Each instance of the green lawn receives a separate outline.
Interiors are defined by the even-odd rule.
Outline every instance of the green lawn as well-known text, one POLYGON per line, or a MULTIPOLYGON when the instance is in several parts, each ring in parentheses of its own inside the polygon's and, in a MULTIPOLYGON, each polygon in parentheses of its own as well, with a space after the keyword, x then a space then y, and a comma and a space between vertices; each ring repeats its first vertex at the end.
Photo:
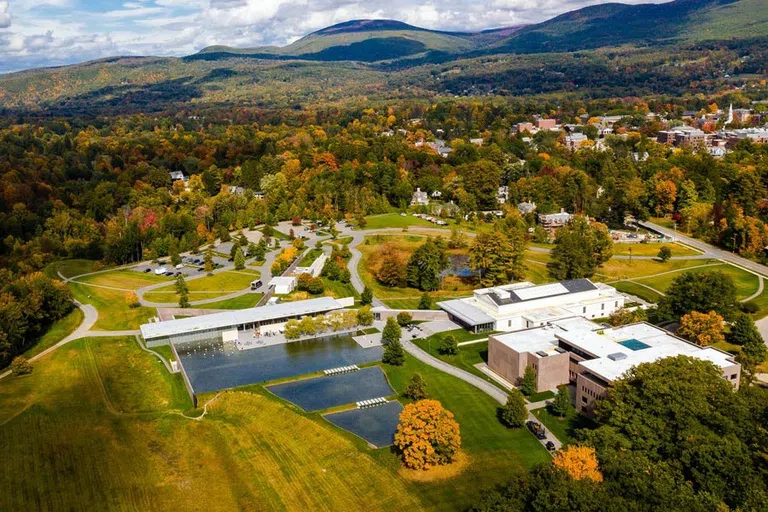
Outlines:
POLYGON ((262 293, 251 292, 231 299, 206 304, 202 307, 206 309, 226 309, 231 310, 251 308, 256 306, 263 296, 262 293))
POLYGON ((654 291, 639 284, 629 281, 620 281, 620 282, 611 283, 615 288, 621 292, 631 294, 651 303, 657 303, 662 296, 654 291))
POLYGON ((34 344, 31 348, 27 350, 24 354, 27 358, 31 358, 57 343, 76 330, 82 322, 84 318, 83 312, 78 308, 74 308, 68 315, 53 323, 46 333, 41 336, 34 344))
MULTIPOLYGON (((215 298, 248 288, 251 282, 259 278, 261 273, 252 269, 244 269, 242 270, 233 270, 222 272, 209 276, 188 280, 187 284, 189 291, 189 301, 215 298)), ((177 302, 178 298, 175 291, 175 283, 171 282, 166 286, 148 292, 143 296, 147 301, 162 303, 172 303, 177 302)))
POLYGON ((108 266, 104 266, 100 261, 79 259, 63 260, 50 263, 45 269, 45 274, 53 278, 59 278, 58 271, 67 278, 69 278, 88 273, 109 268, 108 266))
POLYGON ((128 290, 136 290, 143 287, 164 282, 171 282, 174 280, 166 276, 159 276, 152 273, 144 273, 126 269, 125 269, 91 275, 76 279, 77 282, 128 290))
MULTIPOLYGON (((759 281, 757 276, 739 268, 728 264, 722 264, 696 268, 685 271, 695 274, 705 272, 719 271, 724 273, 732 278, 736 286, 738 299, 742 299, 751 296, 758 290, 759 285, 759 281)), ((637 279, 637 282, 646 284, 664 293, 676 278, 680 276, 683 272, 676 272, 659 276, 641 279, 637 279)))
POLYGON ((323 250, 314 248, 308 251, 299 264, 300 267, 309 267, 317 258, 323 254, 323 250))
POLYGON ((590 419, 580 414, 573 407, 565 417, 560 417, 551 413, 547 406, 533 411, 534 416, 546 426, 564 445, 574 441, 574 432, 579 429, 587 429, 595 427, 595 423, 590 419))
POLYGON ((630 256, 630 248, 632 256, 647 256, 656 257, 661 247, 666 246, 672 251, 672 257, 697 255, 701 253, 689 247, 676 243, 614 243, 613 250, 614 255, 619 255, 630 256))
MULTIPOLYGON (((3 449, 4 471, 0 472, 0 510, 387 510, 462 510, 476 501, 485 487, 505 482, 511 473, 550 458, 542 447, 525 429, 507 430, 495 418, 496 403, 480 391, 459 380, 409 358, 402 368, 384 368, 394 388, 400 393, 414 372, 422 373, 430 393, 454 413, 461 426, 463 445, 469 463, 461 474, 445 481, 417 482, 409 479, 400 469, 399 461, 389 449, 371 450, 358 438, 331 425, 317 414, 305 414, 256 386, 220 394, 208 407, 208 414, 199 422, 181 416, 190 406, 180 375, 170 376, 157 358, 140 350, 133 338, 102 338, 74 341, 36 363, 31 375, 0 380, 0 445, 3 449)), ((215 396, 206 394, 200 400, 209 401, 215 396)))
POLYGON ((366 218, 366 224, 364 229, 368 230, 390 228, 401 228, 413 226, 428 227, 438 227, 427 221, 409 214, 402 216, 398 213, 390 213, 388 214, 384 214, 368 216, 366 218))
POLYGON ((145 323, 156 314, 155 309, 146 307, 130 308, 126 300, 127 292, 95 287, 80 283, 69 282, 68 286, 72 289, 74 297, 80 302, 93 305, 99 313, 99 317, 93 328, 95 330, 127 330, 138 329, 141 324, 145 323))

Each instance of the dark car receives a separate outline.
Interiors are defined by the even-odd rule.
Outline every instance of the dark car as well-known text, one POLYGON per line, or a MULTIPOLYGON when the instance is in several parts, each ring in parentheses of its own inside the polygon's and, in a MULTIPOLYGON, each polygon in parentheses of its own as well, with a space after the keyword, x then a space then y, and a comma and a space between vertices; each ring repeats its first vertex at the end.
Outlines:
POLYGON ((147 268, 142 272, 147 273, 151 272, 151 268, 147 268))
POLYGON ((548 441, 545 446, 547 450, 552 451, 553 451, 556 449, 555 445, 552 441, 548 441))
POLYGON ((174 272, 169 272, 171 271, 165 273, 165 275, 169 277, 173 277, 174 276, 174 272))
POLYGON ((529 429, 537 438, 541 440, 546 439, 546 433, 544 429, 541 424, 533 421, 529 421, 525 423, 529 429))
POLYGON ((198 272, 203 272, 205 269, 202 267, 198 269, 198 272))

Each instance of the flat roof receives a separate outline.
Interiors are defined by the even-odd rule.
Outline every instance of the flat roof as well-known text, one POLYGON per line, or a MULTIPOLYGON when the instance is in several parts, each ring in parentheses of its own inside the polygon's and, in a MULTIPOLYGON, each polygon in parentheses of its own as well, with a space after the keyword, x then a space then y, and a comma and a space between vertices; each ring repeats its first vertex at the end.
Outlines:
POLYGON ((495 322, 495 319, 480 309, 472 305, 465 300, 461 299, 455 299, 436 303, 440 308, 452 315, 458 318, 465 323, 472 326, 486 324, 495 322))
POLYGON ((501 335, 491 335, 490 337, 520 353, 526 352, 534 354, 540 351, 548 352, 553 350, 557 345, 557 339, 554 333, 560 329, 554 326, 545 326, 501 335))
POLYGON ((531 285, 527 286, 518 284, 508 285, 484 289, 475 291, 479 295, 484 295, 489 297, 495 303, 500 306, 504 305, 524 302, 553 297, 589 291, 598 290, 597 286, 587 279, 578 279, 538 285, 531 285))
POLYGON ((322 297, 303 301, 289 302, 240 310, 236 310, 166 321, 144 324, 140 328, 143 339, 152 339, 208 330, 222 329, 248 323, 261 322, 283 318, 320 313, 343 308, 341 304, 331 297, 322 297))

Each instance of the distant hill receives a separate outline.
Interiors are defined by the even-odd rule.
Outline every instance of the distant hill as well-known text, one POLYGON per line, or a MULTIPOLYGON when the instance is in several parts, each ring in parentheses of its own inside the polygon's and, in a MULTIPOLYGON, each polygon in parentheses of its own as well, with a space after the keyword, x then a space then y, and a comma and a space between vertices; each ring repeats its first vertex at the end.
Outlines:
POLYGON ((564 14, 542 23, 525 27, 505 39, 492 44, 488 52, 535 53, 561 52, 624 45, 649 45, 685 41, 763 37, 768 35, 768 0, 676 0, 668 3, 632 5, 613 3, 591 6, 564 14))
POLYGON ((460 54, 470 52, 508 36, 521 27, 509 27, 474 33, 448 32, 425 29, 394 20, 353 20, 328 27, 312 33, 285 47, 262 47, 239 49, 222 46, 214 46, 203 49, 196 57, 210 60, 210 56, 214 54, 218 58, 226 58, 227 54, 248 55, 268 59, 281 59, 297 57, 308 60, 330 61, 351 60, 366 62, 389 60, 433 52, 449 54, 460 54))

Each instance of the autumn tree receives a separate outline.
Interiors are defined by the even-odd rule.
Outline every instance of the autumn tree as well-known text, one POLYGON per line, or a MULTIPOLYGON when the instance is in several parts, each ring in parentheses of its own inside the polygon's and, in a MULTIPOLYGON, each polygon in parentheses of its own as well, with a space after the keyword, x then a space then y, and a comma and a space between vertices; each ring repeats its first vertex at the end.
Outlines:
POLYGON ((403 311, 397 314, 397 321, 400 326, 403 327, 407 326, 413 322, 413 318, 411 314, 407 312, 403 311))
POLYGON ((406 267, 396 254, 390 253, 385 255, 377 273, 377 280, 387 287, 401 287, 405 285, 406 277, 406 267))
POLYGON ((404 396, 412 400, 422 400, 428 397, 426 387, 426 383, 423 378, 419 373, 414 373, 404 391, 404 396))
POLYGON ((528 416, 528 411, 526 407, 526 402, 521 392, 517 389, 512 389, 508 395, 505 405, 499 407, 497 414, 500 422, 504 425, 510 428, 518 428, 523 426, 528 416))
POLYGON ((657 182, 654 188, 655 211, 658 216, 663 216, 674 211, 674 207, 677 196, 677 188, 674 182, 667 180, 657 182))
POLYGON ((721 342, 725 340, 723 333, 723 317, 718 314, 714 311, 707 313, 701 313, 697 311, 693 311, 681 317, 679 326, 677 333, 700 346, 710 346, 721 342))
POLYGON ((204 257, 204 270, 208 275, 212 274, 214 268, 213 253, 213 247, 209 245, 205 252, 204 257))
POLYGON ((401 455, 403 463, 408 468, 420 470, 427 470, 436 466, 448 464, 454 461, 459 452, 461 444, 460 429, 451 412, 444 409, 439 401, 426 399, 406 405, 400 415, 400 419, 395 436, 394 445, 401 455))
POLYGON ((575 480, 588 479, 597 482, 603 482, 603 475, 599 469, 595 449, 587 446, 577 445, 571 445, 561 450, 554 455, 553 462, 554 466, 563 470, 575 480))
POLYGON ((553 250, 549 271, 552 276, 559 280, 566 280, 592 277, 597 269, 611 258, 613 254, 613 243, 606 226, 599 223, 590 223, 583 217, 575 216, 569 224, 559 229, 556 236, 556 244, 553 250))
POLYGON ((357 310, 356 315, 357 319, 357 323, 362 326, 369 326, 373 324, 374 318, 373 312, 371 310, 370 306, 364 306, 357 310))

